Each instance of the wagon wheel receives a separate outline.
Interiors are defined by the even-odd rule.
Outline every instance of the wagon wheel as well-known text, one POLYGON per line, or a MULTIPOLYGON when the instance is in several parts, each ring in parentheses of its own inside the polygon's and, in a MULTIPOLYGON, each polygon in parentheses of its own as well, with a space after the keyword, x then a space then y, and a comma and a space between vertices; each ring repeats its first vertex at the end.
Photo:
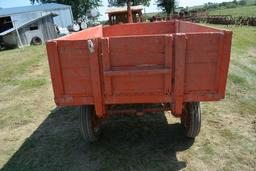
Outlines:
POLYGON ((201 113, 200 102, 188 102, 190 103, 186 103, 184 106, 181 118, 181 123, 183 126, 185 131, 185 135, 190 138, 194 138, 199 134, 201 126, 201 113))
POLYGON ((37 37, 33 37, 31 41, 31 45, 41 45, 42 43, 42 42, 41 38, 37 37))
POLYGON ((97 141, 99 138, 101 133, 100 126, 100 120, 97 116, 95 111, 94 106, 81 106, 80 109, 80 127, 82 136, 85 141, 88 142, 88 143, 97 141))

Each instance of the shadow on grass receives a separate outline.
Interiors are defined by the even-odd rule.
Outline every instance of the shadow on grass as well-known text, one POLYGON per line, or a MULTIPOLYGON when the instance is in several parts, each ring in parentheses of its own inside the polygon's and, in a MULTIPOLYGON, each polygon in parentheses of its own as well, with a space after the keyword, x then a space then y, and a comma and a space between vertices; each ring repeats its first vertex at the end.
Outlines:
POLYGON ((185 138, 179 123, 172 124, 168 124, 163 113, 151 114, 147 114, 143 117, 121 116, 114 116, 103 123, 103 134, 101 140, 97 143, 88 145, 84 143, 80 135, 79 128, 79 109, 75 107, 65 107, 49 115, 45 120, 31 136, 25 140, 23 144, 4 166, 1 170, 119 170, 179 170, 186 167, 186 162, 177 160, 176 153, 188 149, 195 141, 185 138))

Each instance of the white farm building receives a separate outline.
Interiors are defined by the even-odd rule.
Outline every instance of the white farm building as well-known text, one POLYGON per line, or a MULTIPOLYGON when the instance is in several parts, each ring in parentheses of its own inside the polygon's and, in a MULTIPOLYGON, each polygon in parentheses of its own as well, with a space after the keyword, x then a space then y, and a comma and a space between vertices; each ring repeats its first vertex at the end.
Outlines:
POLYGON ((0 9, 0 40, 6 44, 15 45, 13 46, 22 44, 25 45, 29 45, 36 38, 42 42, 44 42, 48 40, 56 37, 54 26, 63 27, 67 27, 73 23, 73 16, 71 6, 55 3, 45 3, 47 4, 33 5, 20 7, 10 8, 4 8, 0 9), (18 42, 18 38, 20 39, 18 42))
POLYGON ((31 20, 44 16, 48 14, 53 13, 59 15, 56 17, 54 17, 54 24, 55 24, 60 27, 66 27, 71 24, 73 23, 73 16, 71 8, 71 7, 72 6, 55 3, 45 3, 47 4, 33 5, 20 7, 8 8, 4 8, 0 9, 0 23, 2 18, 8 18, 12 21, 15 21, 16 26, 18 27, 31 20))

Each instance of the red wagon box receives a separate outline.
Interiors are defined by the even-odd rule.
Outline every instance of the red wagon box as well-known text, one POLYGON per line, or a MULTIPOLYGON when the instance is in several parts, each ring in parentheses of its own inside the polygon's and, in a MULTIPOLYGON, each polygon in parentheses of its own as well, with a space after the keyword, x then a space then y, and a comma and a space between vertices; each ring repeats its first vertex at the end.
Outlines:
POLYGON ((100 120, 111 114, 126 113, 136 112, 140 114, 144 112, 151 112, 171 110, 172 114, 180 118, 185 130, 186 135, 193 138, 199 134, 201 123, 200 101, 217 101, 224 98, 230 57, 232 32, 227 30, 212 28, 188 22, 180 21, 169 21, 167 22, 125 24, 110 26, 98 26, 47 42, 47 50, 55 101, 58 106, 81 106, 81 126, 82 134, 86 141, 94 141, 98 139, 100 128, 100 120), (132 104, 132 108, 119 108, 115 106, 132 104))

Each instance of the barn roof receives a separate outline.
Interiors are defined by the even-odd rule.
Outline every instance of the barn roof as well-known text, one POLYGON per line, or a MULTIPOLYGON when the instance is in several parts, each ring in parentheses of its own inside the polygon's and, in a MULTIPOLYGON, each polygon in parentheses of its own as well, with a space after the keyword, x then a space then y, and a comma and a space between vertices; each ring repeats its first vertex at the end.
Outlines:
MULTIPOLYGON (((58 15, 57 14, 49 13, 51 14, 44 15, 29 21, 18 27, 16 28, 18 29, 19 29, 35 22, 43 18, 50 16, 54 17, 58 15)), ((0 36, 3 36, 16 30, 15 29, 15 28, 12 28, 10 29, 0 33, 0 36)))
POLYGON ((14 14, 25 13, 39 11, 44 11, 60 9, 67 8, 71 7, 69 5, 65 5, 56 3, 46 3, 44 4, 34 5, 18 7, 8 8, 4 8, 0 9, 0 16, 6 16, 14 14))
MULTIPOLYGON (((127 11, 127 7, 126 6, 124 7, 111 7, 107 9, 106 10, 107 15, 109 13, 113 13, 126 12, 127 11)), ((143 8, 143 7, 139 5, 140 6, 131 6, 131 8, 133 11, 142 10, 143 8)))

